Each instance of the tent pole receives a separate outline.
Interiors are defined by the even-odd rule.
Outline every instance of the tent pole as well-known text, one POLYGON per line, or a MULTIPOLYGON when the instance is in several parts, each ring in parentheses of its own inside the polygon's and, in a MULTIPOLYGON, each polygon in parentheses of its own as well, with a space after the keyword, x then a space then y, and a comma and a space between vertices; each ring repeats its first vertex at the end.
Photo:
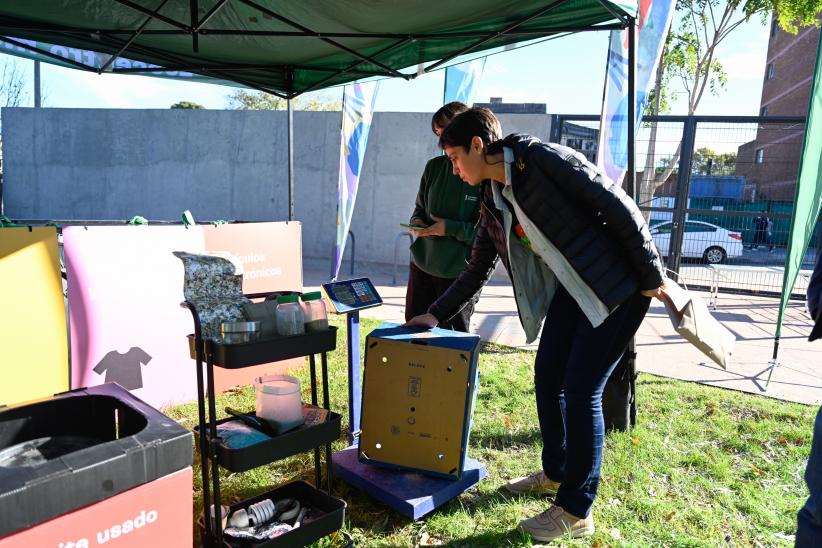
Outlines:
POLYGON ((627 140, 627 173, 626 190, 629 196, 636 200, 636 189, 635 184, 636 172, 635 173, 636 158, 635 154, 636 105, 636 19, 632 17, 628 17, 628 33, 629 37, 628 56, 628 85, 627 140))
MULTIPOLYGON (((627 30, 629 35, 628 63, 627 148, 627 171, 626 192, 636 202, 635 174, 635 148, 636 92, 635 86, 636 74, 636 20, 629 17, 627 30)), ((626 365, 629 376, 629 382, 631 390, 630 401, 630 416, 627 427, 630 428, 636 424, 637 407, 636 384, 637 373, 636 362, 637 358, 635 336, 630 339, 626 351, 628 358, 626 365)))
POLYGON ((287 134, 288 150, 287 154, 288 172, 288 220, 290 221, 294 220, 294 189, 293 166, 293 120, 292 99, 287 99, 287 134))
POLYGON ((769 362, 768 375, 766 382, 764 391, 768 390, 772 374, 774 370, 778 364, 777 360, 779 347, 780 337, 776 336, 774 340, 774 345, 772 358, 769 362))

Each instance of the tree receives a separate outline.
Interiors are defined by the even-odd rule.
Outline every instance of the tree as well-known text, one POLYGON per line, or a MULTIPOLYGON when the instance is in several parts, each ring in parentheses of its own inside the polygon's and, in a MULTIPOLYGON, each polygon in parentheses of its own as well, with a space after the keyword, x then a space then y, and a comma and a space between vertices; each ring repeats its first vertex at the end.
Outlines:
POLYGON ((8 58, 4 61, 2 68, 2 75, 0 75, 0 106, 7 107, 18 107, 24 102, 28 95, 24 92, 25 80, 23 72, 20 68, 16 60, 8 58))
POLYGON ((174 104, 169 108, 174 109, 205 109, 204 106, 197 103, 186 101, 181 101, 174 104))
MULTIPOLYGON (((24 91, 26 82, 23 71, 20 68, 16 60, 7 58, 4 62, 0 71, 0 107, 17 107, 24 103, 27 99, 28 94, 24 91)), ((2 131, 0 130, 0 204, 2 204, 2 182, 3 166, 2 143, 2 131)), ((0 128, 2 123, 0 120, 0 128)))
MULTIPOLYGON (((673 80, 678 80, 682 85, 687 96, 687 115, 694 115, 706 91, 717 96, 724 88, 727 77, 720 61, 716 56, 716 48, 737 28, 742 24, 757 18, 765 25, 770 13, 774 12, 779 25, 788 32, 796 33, 799 27, 818 23, 817 17, 822 10, 822 0, 677 0, 676 9, 677 25, 673 25, 666 42, 656 76, 655 84, 645 115, 657 115, 667 111, 668 98, 666 92, 673 80)), ((665 182, 678 163, 681 152, 681 143, 677 148, 668 166, 660 172, 655 167, 656 125, 653 125, 643 175, 639 185, 639 200, 641 204, 651 203, 655 189, 665 182)))
MULTIPOLYGON (((262 92, 238 88, 226 97, 228 108, 234 110, 286 110, 288 101, 274 95, 262 92)), ((326 95, 315 95, 309 94, 292 100, 292 108, 296 110, 319 111, 341 111, 341 102, 326 95)))
POLYGON ((721 176, 734 175, 736 168, 736 160, 737 156, 735 152, 718 153, 707 147, 703 147, 694 151, 692 158, 692 173, 700 175, 712 175, 721 176))

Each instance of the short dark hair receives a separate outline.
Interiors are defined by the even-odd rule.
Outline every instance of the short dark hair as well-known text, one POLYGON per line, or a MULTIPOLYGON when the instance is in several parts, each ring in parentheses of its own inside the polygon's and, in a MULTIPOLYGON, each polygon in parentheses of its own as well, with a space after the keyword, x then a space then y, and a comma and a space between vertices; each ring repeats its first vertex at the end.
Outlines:
POLYGON ((435 112, 431 120, 431 128, 433 132, 435 127, 443 128, 447 127, 452 120, 459 114, 468 110, 470 108, 465 104, 455 100, 444 105, 435 112))
POLYGON ((480 137, 486 148, 501 139, 501 127, 498 119, 488 108, 474 107, 456 116, 444 129, 438 142, 442 148, 449 147, 461 146, 468 151, 473 137, 480 137))

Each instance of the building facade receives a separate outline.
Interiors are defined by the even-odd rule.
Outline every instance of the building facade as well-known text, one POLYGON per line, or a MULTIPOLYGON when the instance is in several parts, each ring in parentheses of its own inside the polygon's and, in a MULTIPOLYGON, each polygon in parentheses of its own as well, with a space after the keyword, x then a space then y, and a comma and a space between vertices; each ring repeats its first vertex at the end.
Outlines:
MULTIPOLYGON (((763 85, 760 103, 759 116, 807 116, 816 57, 820 36, 820 29, 814 26, 800 29, 796 36, 781 30, 772 17, 766 61, 763 71, 763 85)), ((793 200, 805 127, 803 123, 797 125, 761 123, 758 129, 756 139, 739 147, 736 173, 747 178, 746 197, 750 199, 793 200)))

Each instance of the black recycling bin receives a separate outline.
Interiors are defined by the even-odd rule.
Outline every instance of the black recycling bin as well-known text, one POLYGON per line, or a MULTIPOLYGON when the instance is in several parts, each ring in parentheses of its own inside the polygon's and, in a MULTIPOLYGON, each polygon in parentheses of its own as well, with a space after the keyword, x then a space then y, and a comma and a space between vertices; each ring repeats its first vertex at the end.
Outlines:
POLYGON ((116 383, 69 391, 36 402, 0 408, 0 538, 109 498, 191 466, 192 460, 192 437, 188 430, 133 395, 116 383))

